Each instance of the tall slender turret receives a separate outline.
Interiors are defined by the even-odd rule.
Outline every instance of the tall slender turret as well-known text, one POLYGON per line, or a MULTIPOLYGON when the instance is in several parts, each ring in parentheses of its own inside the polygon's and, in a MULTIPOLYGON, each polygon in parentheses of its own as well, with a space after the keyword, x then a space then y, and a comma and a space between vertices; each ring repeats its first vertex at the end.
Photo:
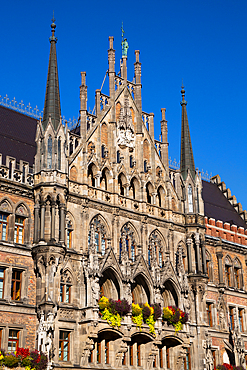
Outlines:
POLYGON ((59 85, 58 78, 57 59, 56 52, 56 45, 57 39, 55 36, 55 30, 56 26, 54 17, 53 16, 51 27, 52 31, 52 35, 50 38, 50 51, 48 72, 46 90, 44 109, 42 125, 44 130, 45 130, 48 123, 50 116, 55 130, 57 130, 58 126, 60 122, 61 113, 60 102, 59 85))
POLYGON ((191 175, 195 180, 195 167, 193 154, 191 141, 187 113, 186 107, 187 103, 185 100, 185 92, 183 84, 181 92, 182 96, 182 100, 180 103, 182 107, 182 113, 181 134, 181 148, 180 165, 180 169, 183 179, 186 180, 187 176, 188 168, 190 171, 191 175))

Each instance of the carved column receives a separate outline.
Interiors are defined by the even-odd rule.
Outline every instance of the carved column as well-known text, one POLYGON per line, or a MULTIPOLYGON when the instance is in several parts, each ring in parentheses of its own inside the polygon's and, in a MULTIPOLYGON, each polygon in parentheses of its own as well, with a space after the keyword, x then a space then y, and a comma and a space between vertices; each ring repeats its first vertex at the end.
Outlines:
POLYGON ((56 202, 52 201, 51 206, 51 235, 50 237, 53 242, 55 239, 55 203, 56 202))
POLYGON ((206 276, 207 272, 206 259, 206 254, 205 245, 203 241, 201 247, 202 251, 202 255, 203 267, 203 274, 205 274, 206 276))
POLYGON ((40 228, 40 239, 43 240, 44 240, 44 234, 45 218, 45 204, 43 201, 41 204, 41 213, 40 228))
POLYGON ((64 205, 61 205, 60 208, 60 216, 59 220, 60 224, 59 226, 60 232, 60 236, 59 241, 63 243, 64 243, 65 239, 65 216, 64 205))
POLYGON ((188 264, 188 272, 189 274, 192 273, 192 257, 191 250, 192 240, 191 238, 187 238, 186 242, 187 246, 187 250, 188 264))
POLYGON ((195 236, 196 252, 197 263, 198 271, 197 271, 199 274, 202 273, 202 264, 200 252, 200 241, 199 234, 196 234, 195 236))
POLYGON ((34 207, 34 241, 35 243, 38 242, 39 238, 39 232, 40 218, 39 211, 40 213, 40 208, 39 204, 36 204, 34 207))

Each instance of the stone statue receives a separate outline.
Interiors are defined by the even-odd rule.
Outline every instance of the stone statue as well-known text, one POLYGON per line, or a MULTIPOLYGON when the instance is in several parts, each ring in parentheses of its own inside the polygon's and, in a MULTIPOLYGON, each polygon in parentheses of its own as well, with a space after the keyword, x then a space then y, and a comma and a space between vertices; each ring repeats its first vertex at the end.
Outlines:
POLYGON ((126 38, 124 38, 124 40, 122 42, 122 56, 126 56, 127 58, 127 54, 129 46, 126 38))
POLYGON ((99 284, 99 279, 97 276, 91 280, 91 284, 92 300, 92 306, 97 306, 97 305, 99 298, 100 287, 99 284))

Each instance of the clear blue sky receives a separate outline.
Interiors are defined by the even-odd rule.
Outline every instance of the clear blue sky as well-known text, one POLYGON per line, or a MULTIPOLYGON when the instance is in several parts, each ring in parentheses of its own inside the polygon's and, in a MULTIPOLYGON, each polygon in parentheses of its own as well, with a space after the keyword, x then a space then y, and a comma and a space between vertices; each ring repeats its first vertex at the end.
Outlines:
POLYGON ((169 147, 169 155, 178 160, 180 155, 181 96, 180 92, 182 78, 185 85, 188 115, 196 167, 219 175, 246 210, 247 208, 246 136, 247 132, 246 118, 247 58, 247 0, 188 0, 118 1, 114 0, 102 1, 63 0, 23 1, 1 2, 0 27, 1 41, 0 72, 1 70, 0 95, 20 100, 43 109, 48 65, 50 28, 53 10, 55 11, 58 61, 62 114, 67 118, 78 117, 79 99, 80 71, 87 71, 88 99, 88 106, 92 109, 94 105, 94 90, 100 88, 108 65, 107 58, 108 36, 114 36, 114 47, 116 51, 116 71, 119 71, 119 60, 121 56, 121 23, 124 22, 125 35, 129 41, 128 64, 128 76, 131 81, 133 77, 134 49, 139 49, 142 66, 142 81, 143 111, 155 113, 155 137, 159 137, 160 130, 161 108, 167 108, 169 147))

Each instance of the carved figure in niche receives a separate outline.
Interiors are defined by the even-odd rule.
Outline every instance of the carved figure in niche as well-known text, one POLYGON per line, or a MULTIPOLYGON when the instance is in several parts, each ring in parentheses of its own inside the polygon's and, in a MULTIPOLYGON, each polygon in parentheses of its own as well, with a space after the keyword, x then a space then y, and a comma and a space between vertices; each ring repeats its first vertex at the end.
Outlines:
POLYGON ((219 316, 219 322, 220 330, 226 330, 227 328, 226 316, 223 308, 222 305, 219 308, 218 314, 219 316))
POLYGON ((159 288, 155 288, 154 293, 154 303, 160 303, 161 307, 164 305, 164 299, 163 299, 159 288))
POLYGON ((96 277, 91 279, 91 286, 92 302, 92 306, 97 306, 97 305, 99 298, 100 290, 99 279, 96 275, 96 277))
POLYGON ((129 102, 126 90, 124 105, 125 106, 120 109, 120 114, 118 124, 118 134, 117 141, 118 145, 122 148, 128 147, 130 148, 134 148, 135 146, 135 139, 134 130, 131 111, 129 107, 129 102))
POLYGON ((211 337, 207 331, 205 333, 205 337, 204 346, 203 346, 205 350, 206 368, 206 370, 214 370, 214 359, 212 353, 212 341, 211 337))
POLYGON ((125 283, 123 287, 124 293, 124 297, 130 304, 132 300, 131 290, 131 286, 130 283, 126 283, 126 285, 125 283))

